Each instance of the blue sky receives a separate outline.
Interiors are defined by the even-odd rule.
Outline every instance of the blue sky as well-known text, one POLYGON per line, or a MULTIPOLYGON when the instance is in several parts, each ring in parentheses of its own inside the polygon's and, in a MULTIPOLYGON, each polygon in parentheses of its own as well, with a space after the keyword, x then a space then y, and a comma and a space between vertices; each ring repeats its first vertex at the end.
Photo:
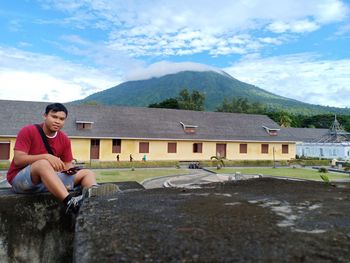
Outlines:
POLYGON ((109 88, 128 80, 144 79, 185 70, 199 70, 216 69, 223 70, 238 79, 280 95, 310 103, 341 107, 350 107, 350 0, 208 0, 79 0, 7 0, 0 3, 0 99, 68 102, 85 97, 90 94, 109 88))

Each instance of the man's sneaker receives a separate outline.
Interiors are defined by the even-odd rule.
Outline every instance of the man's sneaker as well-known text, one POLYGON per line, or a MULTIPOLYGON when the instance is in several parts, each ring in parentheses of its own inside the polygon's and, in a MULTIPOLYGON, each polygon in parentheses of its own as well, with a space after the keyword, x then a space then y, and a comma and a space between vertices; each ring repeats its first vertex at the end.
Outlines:
POLYGON ((68 201, 66 210, 66 214, 70 213, 77 214, 79 210, 79 209, 82 204, 84 197, 83 195, 81 195, 73 197, 68 201))
POLYGON ((91 197, 106 196, 110 195, 121 190, 119 188, 116 184, 112 184, 108 183, 109 184, 95 185, 88 188, 84 195, 84 197, 91 197))

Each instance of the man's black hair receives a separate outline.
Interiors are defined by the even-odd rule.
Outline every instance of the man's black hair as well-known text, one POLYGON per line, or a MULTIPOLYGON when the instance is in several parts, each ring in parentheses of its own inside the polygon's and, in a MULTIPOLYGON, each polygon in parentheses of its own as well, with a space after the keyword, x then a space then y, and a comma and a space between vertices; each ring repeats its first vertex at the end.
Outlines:
POLYGON ((63 104, 59 103, 55 103, 47 105, 45 112, 46 116, 50 111, 56 112, 63 111, 66 115, 67 118, 68 116, 68 111, 67 109, 63 104))

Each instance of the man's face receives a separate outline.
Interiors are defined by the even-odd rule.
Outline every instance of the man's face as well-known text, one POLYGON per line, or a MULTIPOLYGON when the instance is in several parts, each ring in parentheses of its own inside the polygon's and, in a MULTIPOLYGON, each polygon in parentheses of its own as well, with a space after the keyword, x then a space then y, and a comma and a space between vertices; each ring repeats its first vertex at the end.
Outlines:
POLYGON ((51 110, 48 114, 44 114, 45 121, 45 125, 48 129, 49 131, 54 132, 55 132, 63 128, 66 119, 66 115, 65 112, 61 111, 56 112, 52 111, 51 110))

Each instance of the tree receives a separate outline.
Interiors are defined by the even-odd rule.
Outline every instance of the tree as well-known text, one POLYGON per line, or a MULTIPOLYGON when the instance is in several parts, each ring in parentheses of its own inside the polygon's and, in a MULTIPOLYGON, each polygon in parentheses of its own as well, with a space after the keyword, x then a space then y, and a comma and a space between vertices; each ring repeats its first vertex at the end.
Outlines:
POLYGON ((279 120, 279 125, 282 127, 290 127, 292 123, 292 119, 291 118, 288 114, 289 113, 283 112, 281 112, 279 120))
POLYGON ((184 89, 179 92, 179 96, 175 98, 169 98, 165 100, 158 103, 154 103, 149 105, 148 107, 153 108, 162 108, 179 109, 190 110, 203 111, 204 109, 205 95, 194 89, 190 95, 189 91, 186 89, 184 89))
POLYGON ((179 106, 180 109, 191 110, 199 111, 203 111, 204 109, 205 95, 194 89, 190 95, 189 91, 186 89, 182 89, 184 90, 181 90, 177 99, 179 106))
POLYGON ((147 107, 152 108, 164 108, 173 109, 177 109, 181 108, 179 106, 178 100, 175 98, 168 98, 163 101, 158 103, 151 104, 147 107))
POLYGON ((232 98, 230 101, 225 98, 222 104, 218 107, 217 107, 216 111, 221 112, 243 113, 254 114, 265 114, 266 110, 266 108, 262 103, 256 102, 252 103, 246 98, 232 98))
POLYGON ((218 155, 219 156, 213 156, 210 158, 213 162, 215 167, 216 165, 218 171, 220 169, 224 166, 225 166, 224 160, 225 158, 218 155))

